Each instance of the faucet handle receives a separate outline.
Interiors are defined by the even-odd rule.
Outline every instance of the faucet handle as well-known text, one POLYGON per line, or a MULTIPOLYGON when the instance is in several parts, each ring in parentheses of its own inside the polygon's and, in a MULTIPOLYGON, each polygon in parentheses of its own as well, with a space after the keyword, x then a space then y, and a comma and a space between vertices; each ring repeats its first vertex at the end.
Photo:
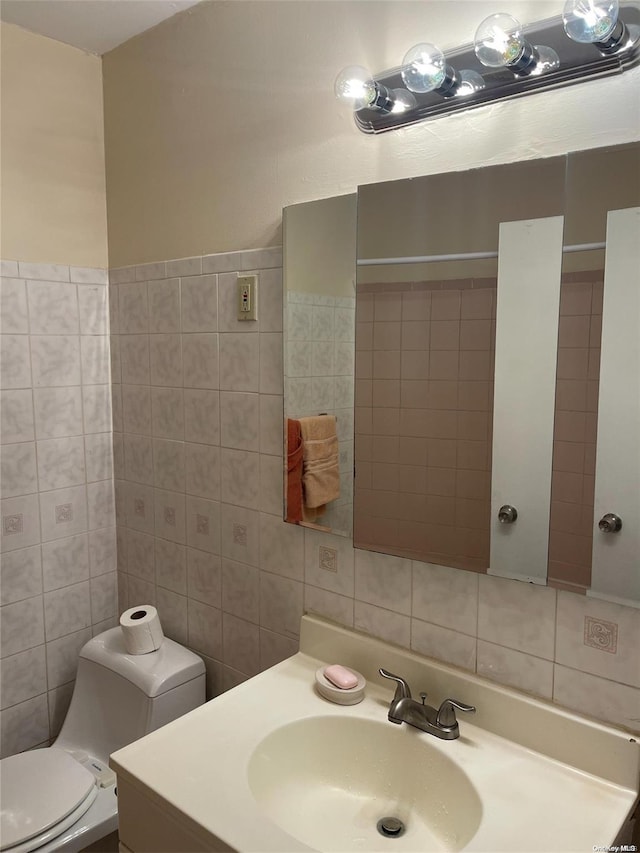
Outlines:
POLYGON ((440 706, 437 714, 436 725, 446 727, 454 726, 457 722, 455 712, 455 708, 465 712, 475 713, 476 708, 454 699, 445 699, 440 706))
POLYGON ((393 674, 382 668, 379 668, 379 674, 385 678, 395 681, 397 683, 396 690, 394 697, 394 702, 404 698, 411 698, 411 690, 406 680, 399 676, 393 674))

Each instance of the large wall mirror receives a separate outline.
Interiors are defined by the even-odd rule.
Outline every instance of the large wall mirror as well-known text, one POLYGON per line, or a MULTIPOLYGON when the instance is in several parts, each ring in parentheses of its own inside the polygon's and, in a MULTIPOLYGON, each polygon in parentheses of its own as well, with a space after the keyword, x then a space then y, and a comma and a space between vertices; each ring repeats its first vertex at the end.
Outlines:
MULTIPOLYGON (((291 292, 290 258, 297 256, 307 263, 341 255, 352 276, 357 262, 353 436, 343 436, 355 462, 353 502, 330 511, 328 529, 352 534, 355 547, 545 584, 640 605, 640 351, 640 222, 640 145, 634 144, 574 153, 567 156, 359 187, 357 198, 357 230, 353 196, 316 202, 285 210, 285 279, 291 292), (321 204, 328 215, 326 228, 299 229, 292 248, 291 214, 321 204), (333 205, 341 205, 350 224, 343 233, 358 234, 348 253, 333 205), (319 254, 311 255, 316 234, 330 235, 319 254)), ((286 375, 285 413, 296 417, 295 394, 286 375)), ((295 324, 285 318, 285 351, 294 352, 289 335, 295 324)), ((331 271, 325 276, 314 266, 316 281, 336 278, 331 271)), ((332 410, 317 396, 315 411, 332 410)))

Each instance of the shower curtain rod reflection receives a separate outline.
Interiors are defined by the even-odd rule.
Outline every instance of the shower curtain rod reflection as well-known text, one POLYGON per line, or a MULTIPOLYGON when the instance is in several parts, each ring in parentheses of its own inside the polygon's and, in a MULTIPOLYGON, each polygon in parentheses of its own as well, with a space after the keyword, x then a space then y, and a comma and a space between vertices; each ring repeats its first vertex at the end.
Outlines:
MULTIPOLYGON (((397 265, 474 260, 498 258, 498 251, 488 251, 486 252, 476 252, 406 257, 361 259, 356 260, 357 266, 397 265)), ((592 243, 578 244, 563 246, 562 253, 572 253, 586 251, 603 250, 606 245, 604 241, 592 243)))

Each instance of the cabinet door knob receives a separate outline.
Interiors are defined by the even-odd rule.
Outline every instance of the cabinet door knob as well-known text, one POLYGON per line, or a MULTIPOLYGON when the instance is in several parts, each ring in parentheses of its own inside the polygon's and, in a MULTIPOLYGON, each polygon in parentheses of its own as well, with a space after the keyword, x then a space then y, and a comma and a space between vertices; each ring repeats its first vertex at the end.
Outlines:
POLYGON ((614 533, 619 531, 622 526, 622 521, 620 517, 613 513, 607 513, 599 520, 598 526, 601 531, 607 533, 614 533))
POLYGON ((498 512, 498 519, 501 523, 506 524, 511 524, 515 522, 518 516, 516 508, 512 506, 508 505, 503 505, 498 512))

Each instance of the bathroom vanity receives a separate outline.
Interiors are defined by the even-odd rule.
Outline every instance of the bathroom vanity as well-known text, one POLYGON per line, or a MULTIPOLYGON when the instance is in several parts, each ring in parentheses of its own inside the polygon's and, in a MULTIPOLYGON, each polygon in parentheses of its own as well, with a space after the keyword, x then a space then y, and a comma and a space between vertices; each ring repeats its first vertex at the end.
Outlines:
POLYGON ((113 754, 110 763, 118 776, 120 849, 135 853, 199 851, 403 851, 585 851, 631 842, 640 780, 640 745, 632 735, 383 642, 311 616, 302 617, 300 652, 176 721, 113 754), (447 697, 477 707, 475 715, 459 714, 460 737, 443 741, 407 724, 395 725, 386 719, 393 692, 378 672, 380 666, 402 676, 417 695, 424 690, 436 708, 447 697), (343 707, 321 697, 314 687, 317 668, 338 661, 363 674, 368 682, 363 702, 343 707), (388 838, 380 822, 395 829, 399 820, 398 837, 388 838))

